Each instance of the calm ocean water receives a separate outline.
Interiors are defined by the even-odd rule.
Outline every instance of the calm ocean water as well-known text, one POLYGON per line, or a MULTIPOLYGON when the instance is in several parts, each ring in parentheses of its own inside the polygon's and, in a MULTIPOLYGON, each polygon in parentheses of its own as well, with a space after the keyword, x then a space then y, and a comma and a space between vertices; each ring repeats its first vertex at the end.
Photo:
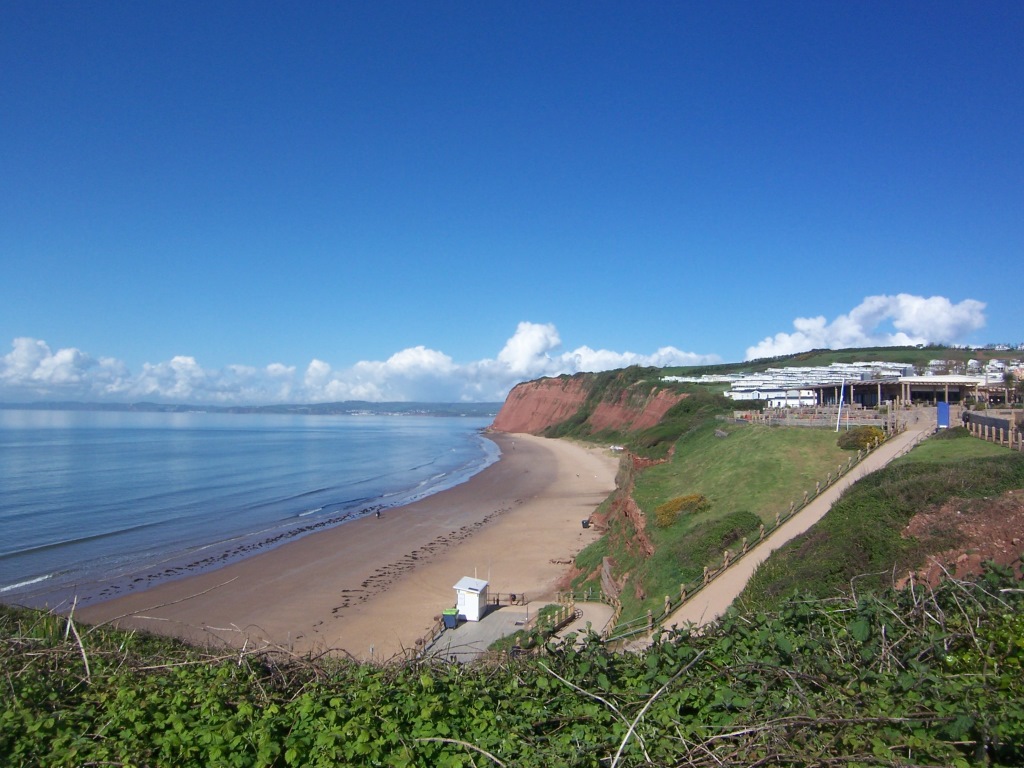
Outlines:
POLYGON ((212 567, 313 530, 404 503, 464 481, 498 459, 498 447, 479 433, 492 420, 478 417, 376 416, 308 416, 78 412, 0 410, 0 602, 52 606, 75 593, 86 601, 136 589, 190 571, 212 567))

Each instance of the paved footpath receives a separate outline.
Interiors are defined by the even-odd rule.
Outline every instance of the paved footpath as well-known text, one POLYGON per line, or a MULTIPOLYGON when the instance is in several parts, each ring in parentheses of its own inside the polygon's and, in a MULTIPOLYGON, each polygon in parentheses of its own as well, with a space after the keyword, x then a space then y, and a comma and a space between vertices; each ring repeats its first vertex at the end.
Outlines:
POLYGON ((579 616, 557 633, 558 637, 562 638, 571 633, 576 633, 581 636, 591 630, 601 635, 614 614, 612 606, 598 602, 585 602, 581 601, 574 604, 579 616))
MULTIPOLYGON (((740 593, 758 566, 774 551, 807 530, 825 515, 832 505, 850 485, 867 475, 883 467, 895 458, 904 453, 932 430, 920 422, 910 423, 905 431, 887 441, 801 509, 725 571, 667 617, 662 624, 665 628, 682 627, 689 623, 699 627, 712 622, 722 615, 740 593)), ((630 647, 645 645, 643 640, 637 640, 630 647)))

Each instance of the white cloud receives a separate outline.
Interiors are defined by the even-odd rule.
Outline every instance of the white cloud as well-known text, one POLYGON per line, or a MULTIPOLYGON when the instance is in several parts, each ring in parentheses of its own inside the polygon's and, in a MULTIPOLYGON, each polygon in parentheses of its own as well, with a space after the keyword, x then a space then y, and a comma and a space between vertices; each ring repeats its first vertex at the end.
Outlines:
POLYGON ((168 362, 156 364, 144 364, 142 372, 137 379, 135 387, 131 388, 139 397, 172 400, 183 402, 190 401, 200 394, 207 398, 213 396, 215 401, 223 401, 224 397, 217 397, 215 382, 201 367, 193 356, 176 356, 168 362))
POLYGON ((903 294, 893 296, 883 295, 869 296, 847 314, 841 315, 829 323, 824 316, 794 319, 794 333, 777 333, 746 349, 746 359, 780 356, 820 348, 835 349, 866 346, 898 346, 934 343, 955 343, 985 325, 984 303, 969 298, 956 304, 941 296, 925 297, 903 294), (891 330, 884 326, 891 322, 891 330))
POLYGON ((717 356, 684 352, 672 347, 663 347, 651 354, 613 351, 582 346, 570 351, 560 351, 561 340, 555 325, 521 322, 494 359, 485 359, 460 365, 445 353, 421 345, 401 350, 382 361, 361 361, 348 368, 336 369, 323 360, 313 359, 304 370, 278 362, 261 367, 236 364, 220 369, 206 369, 192 356, 181 355, 163 363, 147 364, 134 376, 122 362, 107 357, 96 360, 74 347, 53 352, 44 341, 28 338, 15 338, 12 351, 0 360, 0 401, 60 399, 137 401, 146 400, 204 404, 263 404, 287 402, 324 402, 348 400, 449 402, 454 401, 502 401, 515 383, 544 376, 613 369, 631 365, 667 366, 721 362, 717 356))
MULTIPOLYGON (((205 404, 258 404, 355 400, 382 401, 501 401, 515 383, 544 376, 600 371, 630 366, 695 365, 722 362, 717 356, 685 352, 669 345, 650 353, 621 352, 582 346, 563 351, 556 326, 522 321, 495 357, 459 364, 445 353, 420 345, 401 350, 384 360, 359 362, 347 368, 335 368, 321 359, 312 359, 304 369, 276 362, 265 366, 230 365, 222 369, 205 369, 193 356, 181 355, 161 363, 147 363, 135 374, 116 358, 95 358, 73 347, 53 351, 45 341, 22 337, 13 340, 11 352, 0 358, 0 402, 57 399, 135 401, 144 400, 205 404)), ((953 343, 985 325, 984 304, 970 299, 954 304, 947 298, 900 295, 866 297, 857 307, 829 322, 824 316, 794 319, 794 332, 769 336, 747 350, 747 359, 788 354, 815 348, 904 345, 934 342, 953 343)))
POLYGON ((275 378, 285 378, 293 376, 295 371, 295 366, 288 366, 278 363, 274 363, 267 366, 265 370, 268 376, 275 378))
POLYGON ((331 374, 331 368, 329 364, 317 359, 313 359, 310 363, 306 370, 304 381, 306 387, 315 388, 321 387, 329 381, 331 374))
POLYGON ((548 353, 561 345, 561 341, 554 324, 538 324, 526 322, 519 322, 515 333, 507 342, 498 355, 497 362, 513 374, 528 374, 533 372, 558 369, 559 365, 549 357, 548 353))
POLYGON ((0 359, 0 386, 39 395, 52 392, 55 396, 73 390, 88 378, 90 370, 97 366, 97 362, 76 348, 60 349, 55 354, 44 341, 22 337, 13 340, 12 351, 0 359))

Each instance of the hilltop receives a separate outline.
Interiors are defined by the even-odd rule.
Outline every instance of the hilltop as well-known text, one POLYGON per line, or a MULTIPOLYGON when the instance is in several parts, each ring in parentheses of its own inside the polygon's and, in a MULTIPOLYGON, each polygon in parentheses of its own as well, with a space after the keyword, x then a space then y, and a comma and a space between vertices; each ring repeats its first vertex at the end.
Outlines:
MULTIPOLYGON (((932 346, 924 347, 886 347, 816 350, 787 356, 708 366, 654 368, 635 366, 617 370, 543 378, 521 383, 512 389, 498 413, 492 428, 500 431, 522 432, 553 437, 570 437, 627 444, 635 452, 648 456, 663 455, 670 444, 694 424, 694 413, 728 413, 731 409, 762 409, 765 403, 747 400, 740 403, 721 396, 730 388, 724 379, 729 376, 761 373, 774 368, 823 368, 837 364, 884 362, 912 367, 919 373, 966 372, 1019 353, 1015 350, 990 348, 973 349, 932 346), (700 404, 683 402, 696 396, 700 404)), ((1010 377, 1020 391, 1020 385, 1011 372, 1010 377)))

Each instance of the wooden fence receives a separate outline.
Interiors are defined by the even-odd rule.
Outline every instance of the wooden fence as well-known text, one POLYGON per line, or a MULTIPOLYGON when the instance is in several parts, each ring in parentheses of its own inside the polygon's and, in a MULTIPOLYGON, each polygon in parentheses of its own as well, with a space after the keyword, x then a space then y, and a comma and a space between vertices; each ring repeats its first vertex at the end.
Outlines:
POLYGON ((972 412, 966 415, 966 426, 971 435, 980 439, 1002 445, 1014 450, 1024 451, 1024 432, 1020 425, 1012 423, 1009 419, 1004 419, 980 416, 972 412))

